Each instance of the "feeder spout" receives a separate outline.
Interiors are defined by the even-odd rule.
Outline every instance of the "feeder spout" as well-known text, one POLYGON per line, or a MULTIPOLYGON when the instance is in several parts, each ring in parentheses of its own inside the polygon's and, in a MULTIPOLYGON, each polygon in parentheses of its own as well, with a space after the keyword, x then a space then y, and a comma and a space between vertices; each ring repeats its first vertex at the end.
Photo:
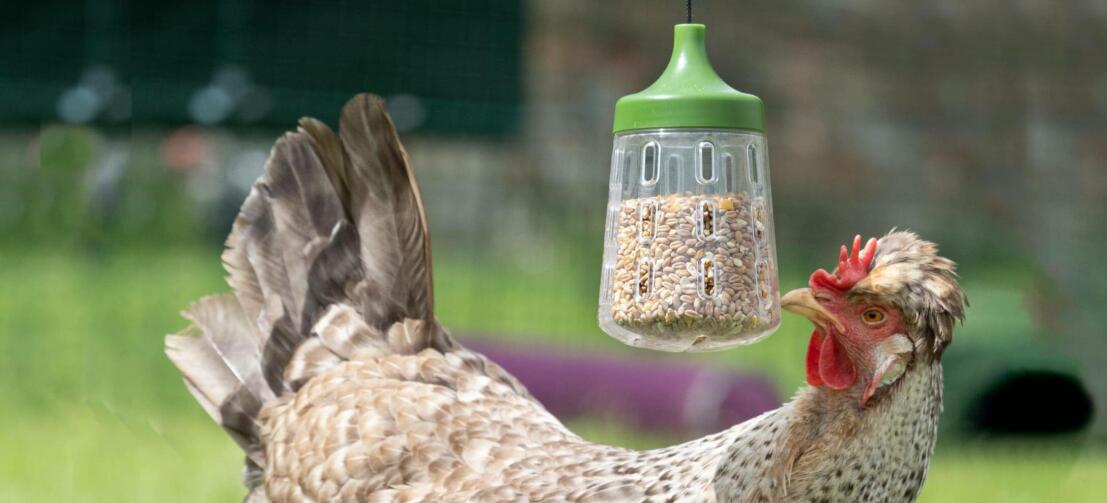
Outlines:
POLYGON ((622 98, 616 103, 614 132, 645 129, 670 128, 736 129, 763 132, 763 107, 760 99, 755 96, 737 91, 722 80, 711 65, 706 52, 705 28, 704 24, 686 23, 675 25, 673 50, 667 67, 659 78, 645 90, 622 98))
POLYGON ((713 68, 707 56, 705 42, 705 26, 701 24, 679 24, 674 27, 674 43, 671 58, 666 69, 660 77, 649 89, 661 92, 668 90, 678 92, 683 90, 699 92, 712 90, 735 91, 719 77, 713 68))

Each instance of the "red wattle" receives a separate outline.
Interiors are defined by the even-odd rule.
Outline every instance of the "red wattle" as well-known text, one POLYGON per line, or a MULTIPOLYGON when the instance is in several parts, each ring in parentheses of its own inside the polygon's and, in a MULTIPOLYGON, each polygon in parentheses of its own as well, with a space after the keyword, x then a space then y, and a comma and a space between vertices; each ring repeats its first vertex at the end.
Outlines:
POLYGON ((856 373, 854 367, 834 336, 828 336, 822 341, 819 359, 819 375, 822 381, 829 387, 836 390, 840 390, 848 388, 856 382, 856 373))
POLYGON ((823 382, 819 374, 819 360, 821 347, 824 337, 820 330, 816 329, 811 336, 806 356, 806 376, 808 384, 812 386, 822 386, 823 382))

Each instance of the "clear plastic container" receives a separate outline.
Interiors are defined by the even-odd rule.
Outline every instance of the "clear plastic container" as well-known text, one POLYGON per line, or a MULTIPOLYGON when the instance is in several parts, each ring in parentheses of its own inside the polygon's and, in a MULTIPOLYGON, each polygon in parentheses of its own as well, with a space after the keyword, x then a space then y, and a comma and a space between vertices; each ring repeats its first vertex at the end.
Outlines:
POLYGON ((613 149, 599 308, 599 324, 606 333, 632 346, 665 351, 710 351, 754 342, 774 331, 780 323, 779 292, 767 155, 764 135, 753 131, 709 129, 648 129, 616 133, 613 149))

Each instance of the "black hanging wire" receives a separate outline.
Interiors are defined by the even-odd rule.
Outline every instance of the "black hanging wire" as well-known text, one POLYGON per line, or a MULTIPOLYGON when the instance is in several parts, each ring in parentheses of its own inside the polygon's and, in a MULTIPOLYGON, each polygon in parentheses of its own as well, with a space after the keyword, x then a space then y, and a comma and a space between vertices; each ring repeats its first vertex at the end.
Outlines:
POLYGON ((692 21, 692 0, 687 0, 686 3, 686 23, 691 23, 692 21))

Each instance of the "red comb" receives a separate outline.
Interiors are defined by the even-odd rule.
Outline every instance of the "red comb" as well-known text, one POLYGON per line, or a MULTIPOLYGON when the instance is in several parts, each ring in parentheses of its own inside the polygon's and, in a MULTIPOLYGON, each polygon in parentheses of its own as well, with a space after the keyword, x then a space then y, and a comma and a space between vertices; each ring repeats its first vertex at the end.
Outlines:
POLYGON ((844 291, 849 289, 868 274, 870 266, 875 255, 878 240, 871 238, 861 249, 861 235, 856 235, 853 241, 852 251, 848 252, 846 246, 841 247, 839 263, 833 274, 828 273, 823 269, 817 270, 810 278, 809 283, 812 288, 816 286, 844 291))

